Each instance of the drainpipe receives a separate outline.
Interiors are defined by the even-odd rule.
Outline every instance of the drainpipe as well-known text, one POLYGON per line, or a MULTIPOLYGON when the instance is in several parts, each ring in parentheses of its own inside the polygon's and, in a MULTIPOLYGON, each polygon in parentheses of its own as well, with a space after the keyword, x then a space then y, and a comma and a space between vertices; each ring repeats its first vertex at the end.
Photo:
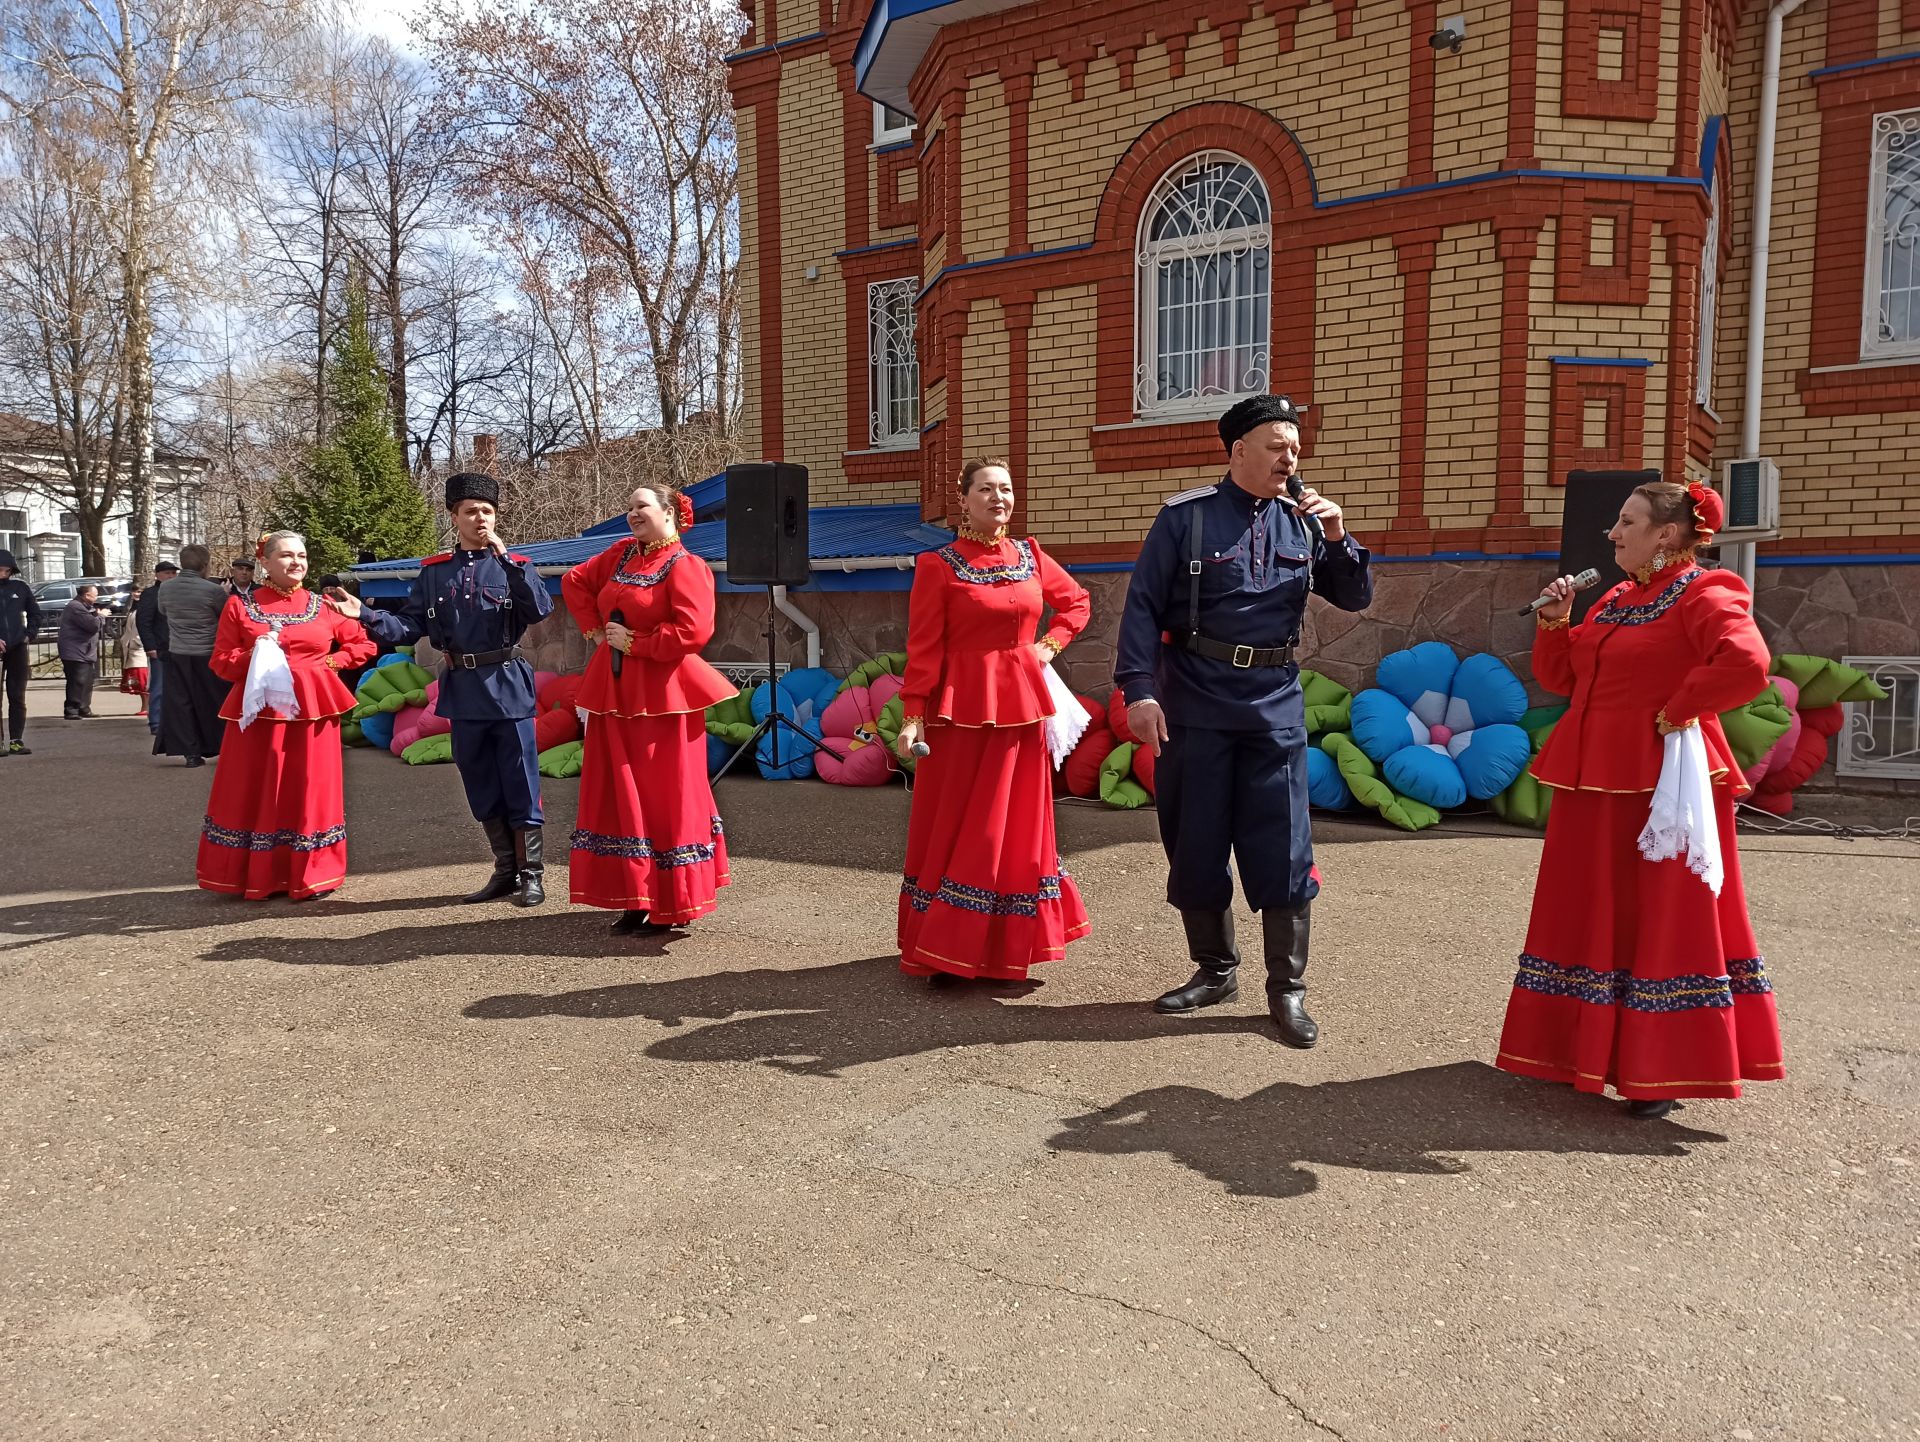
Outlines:
MULTIPOLYGON (((1748 329, 1739 459, 1755 459, 1760 455, 1762 398, 1765 376, 1766 315, 1774 161, 1784 20, 1806 0, 1776 0, 1769 10, 1765 38, 1754 178, 1748 329)), ((1727 564, 1752 588, 1755 578, 1755 545, 1748 542, 1727 547, 1727 564)))
POLYGON ((820 629, 818 623, 790 601, 787 586, 781 585, 772 588, 775 608, 799 627, 805 633, 807 658, 806 663, 809 668, 817 668, 820 664, 820 629))

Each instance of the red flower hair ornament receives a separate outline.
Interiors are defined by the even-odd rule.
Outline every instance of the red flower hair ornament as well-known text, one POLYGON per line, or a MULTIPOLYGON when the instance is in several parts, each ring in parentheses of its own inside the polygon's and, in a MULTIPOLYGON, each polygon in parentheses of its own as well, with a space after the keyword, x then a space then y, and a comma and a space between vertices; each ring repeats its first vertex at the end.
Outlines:
POLYGON ((673 506, 676 529, 683 532, 691 528, 695 522, 694 505, 684 492, 676 491, 673 498, 673 506))
POLYGON ((1714 535, 1723 527, 1725 519, 1725 504, 1719 494, 1700 482, 1691 482, 1685 487, 1690 498, 1693 519, 1698 538, 1697 544, 1710 545, 1714 535))

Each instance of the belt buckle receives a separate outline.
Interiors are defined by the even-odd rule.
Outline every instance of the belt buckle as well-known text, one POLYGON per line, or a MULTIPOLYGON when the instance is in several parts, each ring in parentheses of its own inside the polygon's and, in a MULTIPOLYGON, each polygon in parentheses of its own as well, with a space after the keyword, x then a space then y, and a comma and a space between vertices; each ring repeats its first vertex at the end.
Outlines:
POLYGON ((1243 669, 1250 668, 1253 664, 1253 658, 1254 648, 1249 645, 1234 645, 1230 663, 1235 667, 1243 669))
POLYGON ((474 653, 461 653, 461 664, 463 668, 471 671, 477 669, 476 658, 474 653))

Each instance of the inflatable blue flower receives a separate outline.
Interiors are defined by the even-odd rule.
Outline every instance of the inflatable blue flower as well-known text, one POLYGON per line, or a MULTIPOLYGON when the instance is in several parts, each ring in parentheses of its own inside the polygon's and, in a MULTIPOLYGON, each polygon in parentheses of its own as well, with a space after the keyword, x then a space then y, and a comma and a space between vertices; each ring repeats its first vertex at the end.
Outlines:
POLYGON ((1376 671, 1377 686, 1353 697, 1351 733, 1357 743, 1396 791, 1440 809, 1458 806, 1468 798, 1488 800, 1505 790, 1528 764, 1531 740, 1518 723, 1529 707, 1525 688, 1511 670, 1495 657, 1480 652, 1461 661, 1450 647, 1440 642, 1428 642, 1383 657, 1376 671))
MULTIPOLYGON (((821 737, 821 718, 839 689, 840 679, 822 668, 795 669, 780 677, 778 692, 780 712, 807 736, 817 740, 821 737)), ((775 741, 772 731, 762 736, 756 747, 755 760, 763 777, 775 780, 810 778, 815 774, 814 750, 785 732, 777 739, 779 766, 774 765, 775 741)), ((750 695, 751 716, 756 724, 764 720, 772 708, 768 685, 763 681, 750 695)))

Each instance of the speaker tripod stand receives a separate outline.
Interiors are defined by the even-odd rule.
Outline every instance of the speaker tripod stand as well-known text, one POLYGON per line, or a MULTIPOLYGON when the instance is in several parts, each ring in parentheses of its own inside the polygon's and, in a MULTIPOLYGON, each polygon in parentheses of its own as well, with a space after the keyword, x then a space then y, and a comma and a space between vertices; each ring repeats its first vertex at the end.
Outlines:
POLYGON ((769 761, 775 772, 781 768, 780 739, 783 726, 804 747, 815 753, 823 752, 838 761, 845 761, 844 756, 808 734, 780 711, 777 666, 777 608, 773 585, 767 585, 767 617, 764 632, 768 648, 769 709, 765 718, 757 724, 753 732, 720 767, 712 779, 717 782, 750 750, 755 748, 763 735, 770 741, 769 761))

